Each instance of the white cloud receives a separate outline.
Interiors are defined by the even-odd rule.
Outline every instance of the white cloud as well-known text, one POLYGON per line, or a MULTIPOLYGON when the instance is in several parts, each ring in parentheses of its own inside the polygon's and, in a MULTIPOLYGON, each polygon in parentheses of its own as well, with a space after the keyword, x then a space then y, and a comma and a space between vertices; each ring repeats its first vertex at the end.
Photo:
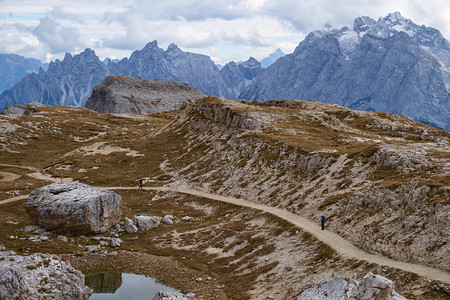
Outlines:
POLYGON ((44 16, 46 17, 41 18, 38 26, 34 28, 33 33, 39 40, 42 43, 48 47, 51 53, 60 53, 71 52, 76 51, 85 46, 85 42, 81 40, 77 29, 75 28, 65 27, 55 20, 48 16, 44 16))
POLYGON ((325 24, 330 24, 335 27, 347 26, 352 27, 354 18, 365 15, 377 19, 398 10, 406 17, 417 23, 438 28, 448 39, 450 35, 450 2, 446 0, 319 0, 312 1, 286 0, 275 1, 263 0, 164 0, 83 0, 62 2, 58 0, 0 0, 0 37, 3 38, 0 51, 8 53, 16 53, 45 60, 48 55, 52 57, 62 57, 64 52, 78 52, 89 46, 102 58, 106 55, 120 57, 131 54, 133 50, 140 49, 148 42, 158 39, 158 44, 165 47, 172 43, 179 45, 182 49, 199 52, 212 56, 217 62, 226 63, 228 59, 245 60, 250 55, 260 59, 269 54, 279 47, 285 52, 289 52, 310 32, 317 29, 322 29, 325 24))

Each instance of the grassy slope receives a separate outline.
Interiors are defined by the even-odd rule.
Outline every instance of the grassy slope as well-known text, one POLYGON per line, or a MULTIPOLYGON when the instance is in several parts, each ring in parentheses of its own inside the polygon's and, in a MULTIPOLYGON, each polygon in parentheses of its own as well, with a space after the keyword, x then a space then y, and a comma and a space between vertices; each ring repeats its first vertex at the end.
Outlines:
MULTIPOLYGON (((163 133, 155 134, 171 120, 173 114, 169 113, 152 116, 125 117, 99 113, 77 108, 44 107, 35 115, 0 118, 20 127, 11 133, 3 133, 4 143, 11 151, 1 150, 0 163, 33 166, 56 176, 69 177, 89 184, 101 186, 135 186, 137 178, 147 178, 146 185, 160 185, 184 178, 198 184, 208 183, 212 189, 218 190, 225 184, 225 192, 234 193, 233 189, 226 186, 228 176, 235 176, 223 168, 228 163, 236 169, 260 170, 255 166, 279 171, 278 178, 287 177, 286 172, 299 183, 302 177, 315 176, 303 170, 289 174, 289 170, 271 166, 282 156, 279 151, 308 153, 315 150, 338 149, 338 153, 319 152, 320 158, 335 161, 338 155, 346 153, 349 157, 367 162, 378 148, 371 142, 342 142, 350 136, 378 138, 383 134, 396 137, 396 131, 369 128, 374 121, 370 117, 345 119, 352 113, 347 110, 333 106, 316 120, 317 107, 294 103, 294 107, 268 107, 244 104, 229 110, 230 117, 239 119, 248 112, 269 114, 271 123, 260 130, 244 130, 207 122, 208 128, 201 127, 206 118, 200 113, 181 114, 163 133), (97 154, 84 156, 82 152, 67 154, 83 146, 89 146, 98 142, 122 148, 136 150, 141 156, 129 156, 124 152, 114 152, 108 155, 97 154), (235 151, 236 145, 227 146, 222 138, 228 135, 230 141, 246 141, 241 159, 231 160, 220 156, 235 151), (350 129, 344 131, 333 129, 322 123, 332 119, 332 114, 350 129), (261 155, 252 165, 244 154, 253 151, 252 145, 259 143, 266 145, 258 150, 261 155), (298 112, 300 108, 309 113, 305 115, 298 112), (232 135, 243 134, 238 140, 232 135)), ((134 235, 123 235, 125 249, 160 255, 169 255, 189 266, 206 272, 223 284, 229 297, 244 299, 273 287, 285 297, 295 296, 312 281, 332 273, 361 275, 370 270, 386 275, 402 285, 398 290, 408 292, 415 285, 419 285, 434 299, 441 296, 431 289, 432 284, 406 274, 354 261, 343 260, 311 237, 296 230, 286 223, 254 211, 177 194, 162 195, 158 200, 153 192, 121 192, 124 200, 124 217, 141 213, 161 216, 169 212, 179 219, 185 215, 194 216, 195 223, 179 223, 174 227, 163 226, 151 232, 134 235), (296 263, 290 265, 281 259, 283 247, 292 240, 296 241, 291 250, 296 263), (213 214, 209 215, 203 209, 194 209, 189 204, 194 202, 201 207, 212 207, 213 214), (266 219, 263 225, 250 225, 254 220, 266 219), (233 256, 213 254, 211 245, 216 250, 233 256)), ((53 237, 50 242, 37 245, 18 239, 9 239, 9 235, 29 237, 19 229, 30 223, 20 201, 12 204, 0 206, 2 225, 0 232, 0 245, 26 253, 36 252, 68 253, 81 250, 77 245, 94 243, 87 238, 73 237, 73 242, 66 244, 53 237)), ((41 186, 46 182, 25 176, 31 170, 0 166, 0 170, 25 175, 12 182, 0 182, 1 200, 17 194, 27 194, 34 188, 41 186)), ((446 177, 428 170, 420 170, 406 175, 438 186, 447 185, 446 177)), ((271 202, 288 195, 284 190, 292 181, 276 181, 266 180, 275 183, 261 199, 271 202), (273 199, 266 200, 271 193, 273 199)), ((386 178, 378 184, 387 185, 399 180, 397 169, 382 169, 374 165, 373 175, 386 178)), ((241 181, 242 193, 251 188, 251 176, 241 181)), ((328 197, 316 205, 334 205, 343 199, 338 197, 332 201, 328 197)), ((409 140, 416 142, 420 134, 408 128, 409 140)), ((219 99, 211 98, 205 101, 207 105, 223 105, 219 99)), ((434 155, 448 160, 448 152, 437 151, 434 155)), ((302 207, 300 203, 293 201, 287 208, 302 207)), ((344 182, 349 168, 340 170, 344 182)), ((289 185, 293 196, 299 185, 289 185)), ((419 128, 431 129, 420 125, 413 125, 419 128)), ((433 196, 434 201, 445 202, 433 196)), ((260 177, 266 173, 252 174, 260 177)))

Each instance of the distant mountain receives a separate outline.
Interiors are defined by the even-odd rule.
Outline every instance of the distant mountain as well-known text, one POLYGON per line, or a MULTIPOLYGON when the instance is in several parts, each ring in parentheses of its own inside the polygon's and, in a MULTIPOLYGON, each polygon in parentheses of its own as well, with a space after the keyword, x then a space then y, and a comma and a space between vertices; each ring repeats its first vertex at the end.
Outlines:
POLYGON ((60 59, 50 63, 47 72, 40 68, 39 73, 33 73, 26 76, 17 84, 12 88, 4 92, 0 96, 0 110, 9 105, 14 104, 24 104, 32 102, 53 105, 64 105, 83 106, 90 95, 91 95, 93 86, 102 81, 109 73, 109 68, 102 63, 91 49, 86 49, 85 51, 77 55, 66 54, 62 62, 60 59))
POLYGON ((261 63, 251 56, 247 61, 239 63, 231 62, 227 63, 220 71, 220 76, 223 81, 225 86, 227 87, 227 91, 222 91, 223 95, 230 99, 237 99, 241 92, 251 83, 253 79, 260 75, 263 71, 261 63))
POLYGON ((120 61, 120 59, 114 59, 107 57, 102 61, 105 65, 107 65, 111 63, 116 63, 120 61))
POLYGON ((65 58, 51 63, 47 71, 40 70, 38 74, 32 74, 25 77, 14 87, 0 94, 0 111, 10 104, 25 104, 31 102, 54 105, 63 105, 84 106, 92 91, 93 87, 99 83, 108 75, 115 75, 137 77, 183 82, 207 94, 226 97, 235 100, 251 81, 262 72, 261 64, 252 57, 238 66, 234 63, 229 64, 220 70, 208 56, 185 52, 172 43, 166 51, 158 47, 157 42, 153 41, 140 50, 133 52, 130 58, 124 58, 116 63, 112 60, 100 61, 93 51, 88 49, 77 55, 66 54, 65 58))
POLYGON ((30 58, 26 58, 18 55, 12 54, 0 54, 0 93, 14 86, 18 82, 26 75, 35 72, 35 73, 39 72, 39 69, 42 68, 46 69, 48 65, 46 64, 42 64, 42 62, 36 59, 30 58))
POLYGON ((275 52, 271 54, 267 57, 261 60, 261 64, 262 68, 267 68, 280 58, 286 55, 279 47, 275 52))
POLYGON ((368 17, 355 18, 353 30, 346 27, 339 30, 335 29, 328 31, 313 31, 298 45, 293 54, 286 55, 265 70, 265 72, 253 81, 240 96, 241 99, 257 100, 280 99, 313 99, 361 110, 374 110, 402 114, 433 126, 450 129, 450 44, 436 29, 417 25, 396 12, 376 21, 368 17))

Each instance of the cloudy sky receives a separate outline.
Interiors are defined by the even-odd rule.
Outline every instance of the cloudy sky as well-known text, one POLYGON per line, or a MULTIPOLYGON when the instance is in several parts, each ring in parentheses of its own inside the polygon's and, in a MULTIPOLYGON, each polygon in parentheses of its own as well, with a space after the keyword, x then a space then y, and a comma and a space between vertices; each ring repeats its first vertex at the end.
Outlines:
POLYGON ((354 18, 361 16, 369 16, 375 19, 386 16, 390 12, 400 11, 403 16, 420 25, 424 24, 439 29, 446 38, 450 40, 450 0, 233 0, 42 0, 0 0, 0 53, 13 53, 48 61, 63 57, 66 52, 78 53, 87 48, 92 48, 101 59, 106 57, 121 58, 128 56, 135 50, 141 49, 150 41, 157 40, 159 46, 165 49, 171 43, 176 43, 182 50, 209 55, 216 63, 223 64, 229 61, 246 60, 250 55, 260 60, 280 47, 286 53, 292 52, 297 44, 311 31, 321 29, 328 25, 338 28, 345 26, 352 27, 354 18))

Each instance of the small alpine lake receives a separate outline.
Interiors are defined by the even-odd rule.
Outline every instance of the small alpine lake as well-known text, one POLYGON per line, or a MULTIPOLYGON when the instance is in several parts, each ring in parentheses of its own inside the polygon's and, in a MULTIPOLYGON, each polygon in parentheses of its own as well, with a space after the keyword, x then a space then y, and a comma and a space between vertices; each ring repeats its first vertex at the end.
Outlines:
POLYGON ((178 291, 175 289, 157 282, 156 279, 148 276, 129 273, 123 273, 111 271, 104 272, 90 273, 85 275, 85 279, 86 285, 93 289, 94 292, 88 300, 131 300, 129 299, 137 300, 144 299, 148 300, 153 298, 158 291, 178 291))

